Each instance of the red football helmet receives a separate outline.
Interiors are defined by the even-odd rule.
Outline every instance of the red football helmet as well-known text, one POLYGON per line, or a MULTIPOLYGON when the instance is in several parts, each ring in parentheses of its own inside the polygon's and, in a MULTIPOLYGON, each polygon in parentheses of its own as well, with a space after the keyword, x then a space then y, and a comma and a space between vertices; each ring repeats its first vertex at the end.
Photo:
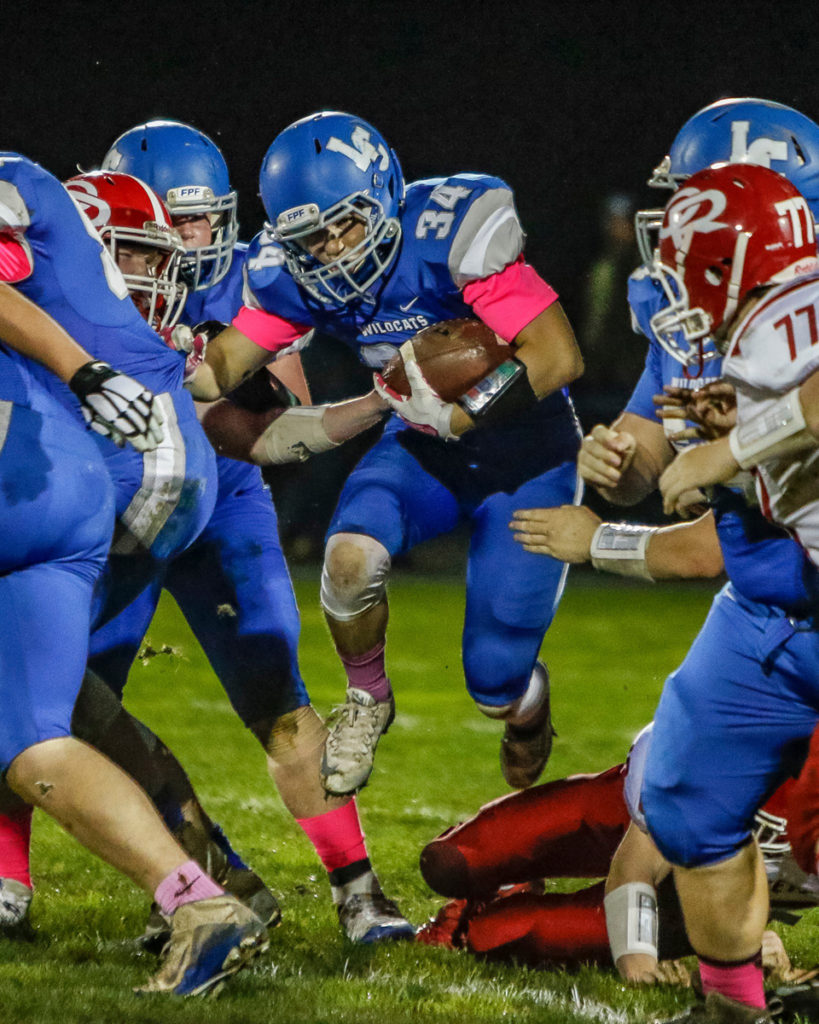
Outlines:
POLYGON ((651 317, 651 327, 662 347, 686 366, 703 360, 702 341, 733 316, 744 296, 754 288, 783 281, 817 269, 817 251, 813 219, 806 199, 784 176, 767 168, 751 164, 719 164, 692 175, 668 202, 660 231, 659 253, 651 268, 651 276, 661 284, 669 305, 651 317))
POLYGON ((179 278, 180 263, 185 251, 181 238, 173 226, 167 209, 157 194, 140 180, 128 174, 106 171, 94 171, 75 176, 64 184, 99 233, 115 262, 123 272, 125 283, 139 312, 156 329, 172 327, 180 316, 188 289, 179 278))

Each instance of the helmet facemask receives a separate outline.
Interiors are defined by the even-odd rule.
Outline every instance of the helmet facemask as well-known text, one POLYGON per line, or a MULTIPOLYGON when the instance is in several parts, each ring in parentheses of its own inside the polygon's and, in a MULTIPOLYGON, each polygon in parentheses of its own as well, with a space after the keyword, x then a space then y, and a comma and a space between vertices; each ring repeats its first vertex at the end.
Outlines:
POLYGON ((233 191, 221 196, 216 196, 208 186, 184 186, 167 190, 166 205, 173 218, 207 216, 211 226, 212 238, 210 244, 192 249, 185 249, 181 263, 181 275, 190 291, 200 291, 208 289, 224 278, 230 268, 235 245, 238 239, 237 194, 233 191))
POLYGON ((283 246, 287 267, 296 282, 321 303, 342 305, 360 299, 371 300, 370 290, 386 271, 397 254, 401 236, 401 226, 398 217, 387 217, 381 202, 363 191, 345 197, 324 211, 320 211, 316 203, 284 210, 270 227, 274 238, 283 246), (311 255, 305 246, 305 240, 317 232, 342 222, 352 217, 365 225, 365 236, 359 244, 326 263, 311 255))
POLYGON ((123 278, 134 303, 147 322, 157 330, 173 327, 180 317, 187 294, 187 287, 180 277, 181 261, 184 249, 178 233, 154 222, 146 221, 142 229, 130 228, 110 225, 102 228, 99 234, 117 265, 120 245, 156 253, 158 258, 150 266, 146 274, 123 273, 123 278))
POLYGON ((651 263, 649 273, 651 278, 660 284, 668 304, 652 316, 650 322, 652 331, 665 351, 684 366, 701 365, 705 362, 719 358, 719 354, 712 346, 705 348, 704 343, 712 334, 711 317, 702 307, 690 308, 688 293, 680 273, 654 258, 651 263))

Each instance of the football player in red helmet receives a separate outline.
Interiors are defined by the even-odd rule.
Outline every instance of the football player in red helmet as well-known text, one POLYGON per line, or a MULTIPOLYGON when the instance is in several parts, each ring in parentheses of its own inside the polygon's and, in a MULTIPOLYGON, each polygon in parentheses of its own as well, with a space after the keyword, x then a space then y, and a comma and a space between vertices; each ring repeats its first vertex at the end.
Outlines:
POLYGON ((77 175, 65 183, 70 193, 97 230, 123 275, 132 298, 143 317, 157 330, 172 327, 178 320, 185 302, 187 288, 180 277, 180 266, 185 250, 181 237, 172 224, 170 214, 161 199, 148 185, 128 174, 108 171, 95 171, 77 175))
POLYGON ((737 424, 722 438, 676 459, 660 478, 666 510, 685 513, 699 487, 726 482, 741 470, 758 466, 757 485, 760 504, 770 518, 793 530, 819 565, 819 523, 814 524, 819 503, 819 485, 811 487, 806 477, 816 477, 818 410, 811 412, 811 394, 817 389, 817 335, 815 304, 819 295, 819 269, 814 224, 805 198, 788 182, 775 172, 749 165, 723 165, 693 176, 685 189, 675 195, 666 210, 654 273, 672 300, 668 308, 655 315, 651 323, 663 345, 676 333, 693 346, 709 335, 725 355, 724 374, 737 390, 737 424), (792 497, 796 483, 800 489, 797 509, 792 497))

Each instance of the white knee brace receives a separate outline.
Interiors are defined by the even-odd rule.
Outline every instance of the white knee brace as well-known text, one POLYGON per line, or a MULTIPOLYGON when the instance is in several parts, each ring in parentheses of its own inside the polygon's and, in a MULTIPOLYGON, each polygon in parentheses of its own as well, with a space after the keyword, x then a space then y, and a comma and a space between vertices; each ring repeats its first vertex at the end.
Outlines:
POLYGON ((340 533, 332 536, 326 544, 321 581, 320 598, 322 606, 328 616, 342 622, 350 621, 380 603, 386 595, 386 577, 392 564, 388 550, 374 538, 362 534, 340 533), (352 545, 355 549, 346 565, 336 549, 345 544, 352 545))

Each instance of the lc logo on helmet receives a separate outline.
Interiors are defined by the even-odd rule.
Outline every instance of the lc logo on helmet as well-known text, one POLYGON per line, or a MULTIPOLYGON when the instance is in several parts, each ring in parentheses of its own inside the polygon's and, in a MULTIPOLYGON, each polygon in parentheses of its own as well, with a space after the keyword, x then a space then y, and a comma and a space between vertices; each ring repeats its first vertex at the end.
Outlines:
POLYGON ((389 153, 381 142, 376 149, 370 140, 370 132, 360 125, 353 130, 351 138, 352 146, 333 136, 328 140, 326 148, 331 151, 340 153, 355 163, 359 170, 365 173, 373 163, 380 158, 379 170, 384 171, 389 167, 389 153))
POLYGON ((709 233, 729 226, 717 219, 726 207, 726 199, 723 193, 714 189, 701 191, 694 188, 684 188, 677 192, 669 204, 666 214, 666 221, 660 230, 660 239, 671 238, 676 250, 686 252, 690 249, 691 240, 695 232, 709 233))
POLYGON ((731 122, 731 148, 730 163, 751 163, 770 168, 772 161, 788 161, 788 145, 786 141, 760 137, 748 145, 748 135, 750 127, 750 121, 744 120, 731 122))

